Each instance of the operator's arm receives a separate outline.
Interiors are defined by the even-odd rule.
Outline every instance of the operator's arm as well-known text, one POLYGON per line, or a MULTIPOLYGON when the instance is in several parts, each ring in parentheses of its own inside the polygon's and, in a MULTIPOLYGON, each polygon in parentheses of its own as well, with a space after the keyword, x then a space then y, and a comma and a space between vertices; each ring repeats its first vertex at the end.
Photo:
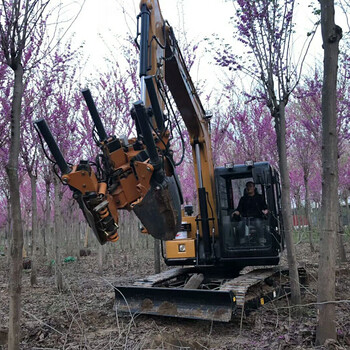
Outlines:
POLYGON ((233 215, 241 215, 243 211, 243 207, 244 197, 241 197, 241 198, 238 205, 236 209, 233 213, 233 215))
POLYGON ((266 202, 261 194, 260 196, 259 194, 259 207, 260 207, 263 214, 266 215, 268 214, 268 208, 266 202))

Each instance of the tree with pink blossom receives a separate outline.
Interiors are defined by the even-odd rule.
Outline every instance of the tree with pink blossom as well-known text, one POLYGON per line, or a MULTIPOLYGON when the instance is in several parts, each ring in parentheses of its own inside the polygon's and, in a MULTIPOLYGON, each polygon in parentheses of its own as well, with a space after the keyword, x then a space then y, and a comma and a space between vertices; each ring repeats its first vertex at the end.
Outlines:
MULTIPOLYGON (((293 158, 296 164, 303 169, 304 173, 305 199, 305 209, 307 210, 308 204, 311 197, 317 198, 317 203, 320 204, 321 188, 321 183, 320 179, 321 169, 321 144, 322 134, 321 105, 322 79, 318 68, 315 70, 312 76, 304 78, 303 83, 297 88, 296 98, 292 103, 290 116, 292 120, 293 136, 293 158), (310 188, 310 181, 313 181, 314 187, 310 188)), ((349 122, 349 115, 347 106, 349 89, 346 77, 347 68, 346 64, 340 65, 342 72, 338 81, 337 92, 338 99, 337 104, 337 127, 338 163, 340 168, 347 163, 349 156, 346 146, 348 145, 349 135, 349 129, 347 126, 349 122)), ((339 248, 343 247, 343 243, 339 242, 339 248)), ((339 180, 341 183, 341 172, 339 172, 339 180)), ((339 186, 340 196, 343 189, 339 186)))
MULTIPOLYGON (((282 1, 256 0, 235 0, 234 3, 237 7, 237 22, 236 27, 239 40, 245 48, 247 58, 244 63, 240 56, 235 54, 231 46, 226 46, 217 58, 218 63, 229 68, 245 72, 259 84, 259 93, 254 97, 264 101, 269 109, 275 125, 279 157, 279 169, 281 174, 282 190, 282 208, 288 257, 288 262, 291 278, 292 301, 294 305, 300 303, 300 287, 298 283, 298 273, 292 234, 292 218, 290 198, 290 184, 286 143, 286 124, 285 109, 291 94, 299 82, 300 72, 307 50, 300 53, 300 59, 301 65, 297 66, 292 60, 292 39, 294 31, 293 17, 295 4, 295 0, 282 1)), ((308 42, 313 37, 313 33, 307 38, 308 42)))
POLYGON ((24 86, 24 72, 27 55, 33 48, 31 39, 40 31, 42 22, 42 14, 48 2, 28 1, 22 5, 22 1, 13 0, 4 0, 2 4, 3 6, 0 12, 0 40, 3 62, 13 70, 13 80, 12 82, 13 92, 11 104, 11 127, 10 148, 8 162, 6 169, 9 180, 11 213, 13 230, 11 248, 11 261, 10 282, 9 286, 10 294, 10 307, 8 340, 9 348, 14 349, 19 348, 20 334, 21 277, 22 261, 23 234, 20 203, 18 172, 20 145, 20 128, 22 109, 22 101, 24 86))
MULTIPOLYGON (((30 72, 36 69, 41 59, 49 54, 48 45, 44 37, 47 21, 46 12, 50 1, 29 0, 24 3, 18 0, 3 0, 0 12, 0 42, 2 67, 1 74, 4 66, 11 70, 13 74, 11 78, 7 79, 7 84, 12 90, 10 94, 10 119, 9 123, 11 132, 9 140, 9 147, 5 147, 8 151, 8 156, 6 169, 9 181, 9 194, 11 213, 12 232, 11 249, 10 280, 9 284, 10 306, 8 344, 10 349, 18 349, 20 338, 21 287, 22 254, 23 242, 23 233, 20 190, 21 170, 19 159, 21 148, 21 131, 25 121, 23 116, 31 112, 32 104, 24 103, 24 97, 29 99, 31 95, 26 95, 26 88, 29 83, 30 72)), ((2 96, 5 90, 2 89, 0 95, 2 96)), ((33 150, 27 150, 29 154, 33 150)))

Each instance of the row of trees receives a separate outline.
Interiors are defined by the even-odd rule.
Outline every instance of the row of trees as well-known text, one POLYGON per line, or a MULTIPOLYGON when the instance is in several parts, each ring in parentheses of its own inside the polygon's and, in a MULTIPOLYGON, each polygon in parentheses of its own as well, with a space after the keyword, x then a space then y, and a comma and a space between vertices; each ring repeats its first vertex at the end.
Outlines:
MULTIPOLYGON (((291 44, 295 28, 293 21, 295 2, 292 0, 283 2, 262 0, 254 1, 236 0, 238 22, 236 26, 240 40, 248 50, 248 63, 243 66, 241 57, 226 50, 226 56, 217 58, 220 64, 242 70, 247 70, 248 74, 259 82, 258 94, 256 96, 265 102, 275 123, 282 187, 282 208, 285 230, 292 299, 294 305, 300 303, 300 289, 298 285, 298 274, 291 229, 291 216, 289 164, 287 157, 287 130, 286 107, 301 78, 302 66, 307 53, 301 50, 298 60, 293 62, 294 49, 291 44)), ((336 339, 335 313, 335 282, 337 227, 339 223, 339 196, 338 192, 339 176, 339 132, 344 124, 340 116, 337 78, 339 49, 339 43, 342 37, 342 29, 334 23, 334 0, 320 0, 321 9, 314 12, 321 15, 321 29, 324 54, 321 104, 322 124, 321 150, 322 160, 322 222, 318 282, 318 306, 319 316, 316 343, 323 344, 328 338, 336 339)), ((308 48, 308 41, 315 31, 310 31, 304 47, 308 48)), ((305 179, 309 176, 304 165, 303 170, 305 179)), ((306 186, 306 195, 308 208, 308 187, 306 186)), ((346 208, 349 203, 346 197, 346 208)))
MULTIPOLYGON (((7 211, 0 212, 0 229, 4 246, 11 237, 12 276, 16 276, 10 285, 11 307, 9 343, 14 349, 18 343, 19 296, 23 238, 23 228, 30 233, 29 238, 32 251, 32 284, 36 283, 36 264, 40 256, 47 256, 46 251, 54 251, 57 265, 61 259, 60 241, 68 240, 69 233, 61 234, 62 227, 73 227, 83 220, 72 199, 70 191, 59 183, 52 170, 51 164, 43 154, 38 136, 33 126, 33 120, 45 117, 62 152, 69 162, 76 163, 80 158, 93 159, 96 154, 92 133, 92 123, 79 91, 80 71, 83 56, 82 48, 75 48, 69 43, 53 43, 47 35, 48 17, 43 16, 49 1, 30 1, 23 4, 18 0, 4 1, 0 14, 1 53, 0 80, 1 117, 0 162, 8 167, 0 167, 0 202, 7 211), (56 237, 49 250, 47 243, 49 237, 56 237)), ((322 201, 322 138, 322 66, 301 76, 295 73, 301 71, 292 65, 289 45, 294 28, 293 21, 294 2, 262 1, 237 1, 238 35, 245 46, 250 49, 250 67, 241 64, 229 49, 216 48, 220 54, 217 61, 225 71, 230 68, 247 71, 258 84, 243 97, 232 73, 223 84, 220 93, 202 94, 203 103, 214 111, 211 128, 214 162, 217 166, 233 160, 237 163, 249 159, 256 161, 267 160, 279 166, 282 176, 285 217, 290 218, 291 199, 295 205, 305 207, 306 215, 322 201)), ((105 70, 96 75, 89 83, 108 133, 130 137, 135 129, 129 113, 130 104, 138 99, 139 92, 137 72, 138 60, 136 48, 129 37, 116 48, 118 54, 105 58, 105 70)), ((336 139, 339 151, 336 164, 339 168, 338 202, 348 204, 350 186, 349 143, 349 58, 344 54, 340 65, 341 73, 336 89, 337 107, 336 139)), ((189 149, 179 170, 186 202, 195 202, 196 192, 189 149)), ((185 48, 184 53, 191 66, 197 48, 197 44, 185 48)), ((292 260, 294 256, 291 232, 291 221, 287 220, 289 256, 292 260)), ((178 135, 174 133, 173 146, 180 144, 178 135)), ((63 287, 58 274, 58 289, 63 287)), ((295 260, 289 264, 296 267, 295 260)), ((77 228, 78 233, 86 230, 77 228)), ((296 295, 295 303, 301 297, 296 295)))
MULTIPOLYGON (((47 78, 37 80, 46 84, 40 88, 42 96, 35 94, 36 87, 27 86, 23 95, 26 102, 21 140, 21 155, 19 171, 22 213, 22 219, 27 229, 37 233, 37 228, 31 225, 39 223, 44 226, 53 219, 50 207, 53 196, 53 175, 51 166, 42 153, 39 138, 31 122, 43 116, 47 119, 54 135, 67 160, 74 163, 80 158, 94 159, 97 150, 92 139, 92 122, 82 100, 77 82, 72 74, 67 74, 63 69, 71 70, 66 60, 67 67, 60 67, 62 75, 53 73, 52 83, 63 87, 62 91, 53 86, 55 93, 47 97, 47 78), (31 195, 37 195, 36 201, 31 195), (67 90, 65 84, 70 84, 67 90)), ((291 197, 294 207, 316 208, 320 207, 322 190, 321 137, 321 93, 322 85, 318 70, 298 86, 297 93, 287 108, 287 157, 290 163, 291 197)), ((266 160, 277 166, 278 160, 276 134, 271 116, 264 103, 257 100, 250 101, 248 96, 245 101, 233 103, 231 91, 239 89, 231 82, 227 82, 221 96, 210 96, 207 105, 215 105, 211 128, 214 161, 217 166, 233 160, 237 163, 250 159, 255 161, 266 160)), ((120 81, 115 70, 101 75, 101 81, 90 82, 93 89, 102 93, 96 94, 98 106, 107 106, 101 112, 104 122, 110 133, 130 136, 133 129, 133 122, 128 113, 128 108, 136 98, 137 87, 129 87, 125 76, 120 75, 120 81), (106 94, 105 81, 110 83, 115 92, 106 94)), ((347 127, 348 118, 345 107, 348 92, 339 91, 338 95, 342 97, 338 108, 345 112, 339 114, 338 124, 339 164, 339 198, 343 206, 349 197, 350 178, 349 173, 349 131, 347 127)), ((194 204, 196 195, 190 153, 187 151, 184 163, 179 167, 186 201, 194 204)), ((6 176, 2 167, 1 201, 4 208, 9 208, 9 188, 6 176)), ((66 187, 62 187, 62 206, 65 217, 73 204, 70 191, 66 187)), ((6 210, 1 212, 0 225, 4 234, 10 234, 11 217, 6 210)), ((6 143, 4 139, 1 157, 2 164, 6 164, 8 155, 6 143)), ((6 120, 2 120, 2 128, 8 127, 6 120)), ((3 112, 5 116, 7 106, 3 103, 3 112)))

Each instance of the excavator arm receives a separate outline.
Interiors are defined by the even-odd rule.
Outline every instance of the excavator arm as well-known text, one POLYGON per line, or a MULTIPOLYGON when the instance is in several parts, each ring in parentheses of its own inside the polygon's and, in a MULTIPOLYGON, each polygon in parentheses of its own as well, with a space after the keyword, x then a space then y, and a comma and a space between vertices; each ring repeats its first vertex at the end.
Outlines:
POLYGON ((61 179, 64 184, 69 186, 85 217, 101 244, 118 239, 118 210, 134 211, 147 231, 156 238, 166 240, 173 239, 181 226, 181 208, 182 200, 181 187, 177 177, 170 143, 171 135, 171 124, 169 118, 164 112, 168 87, 189 133, 192 149, 195 176, 197 182, 200 213, 199 218, 206 256, 210 258, 210 236, 217 234, 216 206, 214 192, 214 170, 212 162, 210 138, 208 128, 209 119, 206 115, 186 66, 172 29, 162 16, 159 6, 158 0, 141 0, 138 20, 137 39, 140 50, 140 66, 139 71, 141 86, 140 100, 134 103, 131 109, 131 116, 135 122, 137 137, 126 141, 114 135, 107 135, 89 90, 83 90, 83 95, 91 115, 96 132, 95 141, 101 152, 94 163, 82 159, 77 165, 68 166, 44 119, 34 122, 45 140, 61 172, 61 179), (208 213, 210 207, 210 218, 208 213))
POLYGON ((210 260, 212 254, 211 243, 213 236, 218 234, 215 193, 214 174, 209 127, 210 116, 206 114, 187 68, 173 31, 167 22, 163 20, 159 6, 158 0, 142 0, 140 5, 141 11, 139 16, 141 20, 140 47, 140 72, 141 80, 146 88, 145 99, 145 105, 151 107, 155 120, 164 119, 158 115, 157 111, 162 109, 157 107, 162 105, 165 92, 165 84, 169 89, 187 129, 192 149, 192 157, 194 165, 194 174, 198 191, 200 234, 203 239, 206 260, 210 260))

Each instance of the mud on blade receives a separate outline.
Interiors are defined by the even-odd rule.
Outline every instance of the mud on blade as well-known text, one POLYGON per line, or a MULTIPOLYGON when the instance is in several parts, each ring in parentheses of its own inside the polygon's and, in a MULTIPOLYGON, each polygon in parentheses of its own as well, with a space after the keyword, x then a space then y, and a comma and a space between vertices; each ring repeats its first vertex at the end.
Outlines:
POLYGON ((153 315, 214 321, 229 322, 236 308, 235 298, 233 293, 229 291, 221 291, 171 288, 124 286, 115 286, 115 308, 117 313, 121 315, 130 314, 142 314, 153 315))

